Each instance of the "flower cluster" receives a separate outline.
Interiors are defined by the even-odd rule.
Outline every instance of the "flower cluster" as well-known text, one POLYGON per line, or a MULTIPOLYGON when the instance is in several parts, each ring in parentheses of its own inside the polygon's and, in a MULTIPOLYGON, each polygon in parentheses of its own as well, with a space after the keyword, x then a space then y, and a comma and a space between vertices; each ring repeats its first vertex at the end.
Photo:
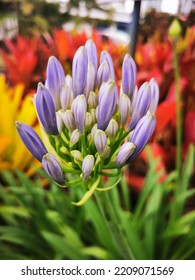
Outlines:
POLYGON ((115 73, 111 56, 107 51, 102 51, 100 58, 100 63, 98 67, 98 57, 96 47, 92 40, 88 40, 85 45, 80 47, 73 58, 72 69, 72 77, 65 75, 62 66, 55 57, 50 57, 47 67, 45 85, 39 83, 34 101, 43 133, 43 142, 30 126, 17 122, 16 126, 20 136, 26 146, 37 159, 42 162, 43 169, 57 184, 70 186, 83 181, 87 187, 87 191, 82 199, 75 205, 81 205, 98 189, 104 190, 109 188, 99 187, 101 175, 119 176, 122 167, 135 159, 143 149, 149 140, 154 130, 156 124, 155 111, 158 103, 159 95, 158 86, 154 79, 144 83, 138 90, 136 86, 136 65, 131 56, 127 54, 124 59, 122 67, 122 81, 119 95, 115 79, 115 73), (67 182, 66 173, 78 174, 78 179, 67 182))

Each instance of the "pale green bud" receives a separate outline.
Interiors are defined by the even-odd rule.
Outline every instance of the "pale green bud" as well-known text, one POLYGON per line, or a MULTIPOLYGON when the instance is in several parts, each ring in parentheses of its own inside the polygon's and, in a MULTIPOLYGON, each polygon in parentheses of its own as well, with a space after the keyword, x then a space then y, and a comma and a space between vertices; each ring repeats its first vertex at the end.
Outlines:
POLYGON ((74 146, 79 140, 80 139, 80 135, 81 135, 79 131, 77 130, 79 129, 76 129, 71 133, 70 138, 70 147, 74 146))

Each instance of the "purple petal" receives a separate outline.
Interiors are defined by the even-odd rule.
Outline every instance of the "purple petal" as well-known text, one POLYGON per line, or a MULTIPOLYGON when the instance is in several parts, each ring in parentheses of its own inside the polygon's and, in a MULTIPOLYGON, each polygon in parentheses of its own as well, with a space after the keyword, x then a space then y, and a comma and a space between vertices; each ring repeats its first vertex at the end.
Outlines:
POLYGON ((43 157, 42 161, 42 165, 44 170, 49 176, 50 177, 56 182, 61 185, 63 185, 65 181, 64 178, 64 174, 63 176, 62 170, 59 163, 54 155, 48 153, 43 157))
POLYGON ((20 137, 27 148, 32 154, 33 156, 41 162, 42 161, 42 157, 47 153, 47 151, 43 143, 37 133, 29 126, 25 124, 18 122, 16 122, 16 128, 18 132, 20 137))
POLYGON ((78 95, 84 94, 84 90, 86 82, 87 77, 88 61, 87 52, 84 46, 81 46, 77 51, 73 59, 72 70, 72 81, 73 95, 75 99, 78 95))
POLYGON ((123 62, 122 69, 122 83, 123 93, 127 94, 128 95, 130 99, 132 99, 132 95, 135 87, 136 85, 136 66, 134 61, 132 57, 128 54, 126 54, 126 55, 123 62))
POLYGON ((45 87, 40 83, 39 83, 35 101, 37 112, 42 125, 47 134, 58 135, 59 133, 57 127, 56 114, 54 105, 53 100, 47 88, 45 87))
POLYGON ((49 59, 47 66, 46 75, 46 79, 47 77, 45 84, 46 88, 48 89, 52 96, 56 111, 60 109, 61 108, 60 99, 60 93, 61 89, 65 82, 65 76, 64 71, 59 61, 53 56, 52 55, 49 59))

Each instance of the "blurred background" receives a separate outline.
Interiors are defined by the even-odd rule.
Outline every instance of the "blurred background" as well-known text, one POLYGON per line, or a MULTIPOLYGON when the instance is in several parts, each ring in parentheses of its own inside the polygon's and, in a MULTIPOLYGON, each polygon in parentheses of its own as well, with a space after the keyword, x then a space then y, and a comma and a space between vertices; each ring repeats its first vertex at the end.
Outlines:
MULTIPOLYGON (((124 56, 128 52, 134 57, 137 67, 137 87, 154 77, 159 85, 160 89, 160 99, 157 111, 157 126, 154 134, 148 146, 153 160, 157 160, 154 172, 159 172, 158 184, 163 184, 175 169, 176 149, 176 91, 173 58, 173 42, 169 35, 169 28, 172 22, 176 18, 180 24, 181 30, 177 39, 176 50, 178 56, 180 77, 179 82, 182 104, 182 161, 186 160, 188 147, 195 144, 195 0, 85 0, 0 0, 0 186, 0 258, 16 259, 75 258, 101 258, 106 259, 119 257, 109 242, 108 233, 104 233, 105 237, 102 239, 98 223, 99 215, 94 202, 89 202, 81 211, 69 205, 74 193, 68 196, 47 179, 39 168, 39 164, 32 157, 20 140, 15 130, 15 120, 21 121, 33 126, 39 134, 39 128, 36 113, 32 104, 32 97, 36 91, 37 83, 45 81, 45 72, 48 59, 51 55, 55 55, 63 65, 66 74, 71 74, 72 59, 79 46, 84 45, 88 38, 93 38, 99 53, 103 50, 108 50, 113 59, 116 75, 116 81, 120 86, 121 78, 121 68, 124 56), (79 252, 74 248, 86 246, 85 250, 79 252), (60 243, 65 245, 66 253, 62 251, 60 243)), ((140 193, 143 188, 150 165, 148 154, 144 150, 139 158, 127 167, 125 179, 132 196, 132 204, 135 205, 140 193)), ((195 200, 192 196, 185 205, 184 212, 193 211, 195 207, 195 200)), ((195 176, 193 164, 188 183, 188 188, 194 191, 195 176)))

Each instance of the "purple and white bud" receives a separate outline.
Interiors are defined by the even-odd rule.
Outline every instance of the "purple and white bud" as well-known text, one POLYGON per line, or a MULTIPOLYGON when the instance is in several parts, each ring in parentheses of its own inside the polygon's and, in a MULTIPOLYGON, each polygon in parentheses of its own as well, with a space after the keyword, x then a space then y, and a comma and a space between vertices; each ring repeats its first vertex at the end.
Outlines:
POLYGON ((149 112, 143 117, 142 117, 136 126, 131 138, 131 142, 136 146, 136 149, 132 156, 128 159, 128 163, 134 160, 141 152, 144 148, 146 144, 147 144, 153 133, 156 125, 156 119, 155 115, 154 115, 149 112))
POLYGON ((87 155, 84 159, 82 165, 82 174, 83 180, 87 180, 91 173, 93 169, 94 165, 94 156, 92 155, 87 155))
POLYGON ((48 175, 52 179, 56 182, 61 185, 63 185, 65 181, 63 173, 60 165, 58 161, 54 155, 47 153, 47 154, 43 156, 42 163, 43 168, 44 170, 48 175))
POLYGON ((37 133, 29 126, 25 124, 18 122, 16 122, 16 128, 21 139, 27 148, 37 160, 42 161, 42 157, 47 153, 47 150, 44 145, 37 133))
POLYGON ((80 139, 80 131, 79 133, 78 129, 76 129, 71 133, 70 138, 70 147, 74 146, 80 139))
POLYGON ((105 50, 101 52, 100 60, 100 64, 105 61, 107 62, 109 69, 109 78, 114 81, 115 81, 115 77, 114 66, 113 61, 110 55, 107 51, 106 51, 105 50))
POLYGON ((118 131, 118 123, 115 121, 117 120, 111 119, 111 121, 110 121, 108 126, 106 130, 105 131, 106 135, 111 139, 114 139, 118 131))
POLYGON ((80 133, 83 133, 85 128, 85 121, 87 109, 87 105, 85 95, 81 94, 83 95, 78 95, 75 99, 73 105, 73 112, 76 124, 77 127, 80 133))
POLYGON ((93 140, 95 135, 95 134, 98 129, 97 128, 97 124, 95 124, 92 128, 91 133, 93 140))
POLYGON ((100 156, 103 154, 105 149, 107 140, 105 132, 103 130, 97 129, 97 130, 94 135, 94 142, 97 150, 100 156))
POLYGON ((84 46, 81 46, 77 51, 75 55, 74 56, 72 66, 72 83, 73 95, 75 99, 78 95, 84 94, 84 91, 86 83, 88 66, 88 61, 87 52, 84 46))
POLYGON ((68 110, 71 106, 71 104, 73 100, 73 93, 71 88, 65 84, 62 88, 60 93, 60 97, 61 107, 63 111, 66 111, 67 108, 68 110))
POLYGON ((72 88, 72 77, 70 75, 66 75, 65 79, 65 83, 71 90, 72 88))
POLYGON ((151 90, 151 101, 150 105, 149 110, 152 114, 155 114, 156 109, 158 105, 159 97, 159 89, 158 85, 155 80, 156 79, 152 78, 149 83, 151 90))
POLYGON ((118 90, 116 85, 114 81, 110 81, 104 84, 100 89, 99 95, 98 114, 98 129, 105 130, 107 127, 113 115, 114 114, 118 96, 118 90))
POLYGON ((121 124, 123 127, 126 124, 127 120, 130 115, 131 109, 131 103, 130 99, 128 95, 124 93, 123 92, 120 96, 119 106, 120 110, 121 124))
POLYGON ((60 134, 59 133, 57 128, 56 113, 53 100, 48 90, 43 84, 39 83, 35 100, 36 108, 38 116, 43 127, 47 134, 56 135, 60 134))
POLYGON ((62 119, 61 114, 58 112, 56 112, 56 118, 57 124, 57 128, 60 134, 61 130, 62 131, 64 124, 63 120, 62 119))
POLYGON ((76 125, 75 121, 74 116, 71 110, 67 110, 63 113, 61 113, 61 116, 64 123, 67 128, 70 132, 74 131, 76 129, 76 125))
POLYGON ((58 60, 58 59, 53 56, 51 56, 48 61, 46 73, 46 80, 45 85, 51 94, 54 103, 55 109, 56 111, 60 109, 61 108, 60 99, 60 92, 62 87, 65 83, 65 75, 62 66, 58 60))
POLYGON ((133 154, 136 148, 136 146, 131 142, 127 142, 123 144, 120 149, 116 158, 116 165, 118 169, 119 169, 128 163, 128 161, 129 157, 133 154))
POLYGON ((88 104, 90 109, 95 108, 97 107, 98 103, 98 99, 96 93, 93 91, 91 91, 88 98, 88 104))
POLYGON ((97 72, 97 85, 99 89, 101 85, 104 81, 105 82, 109 81, 110 77, 109 67, 107 62, 105 61, 103 61, 100 65, 97 72))
POLYGON ((149 109, 151 102, 151 89, 149 83, 145 82, 140 88, 137 93, 137 94, 133 110, 131 119, 128 127, 130 131, 133 130, 141 118, 146 114, 149 109))
POLYGON ((93 64, 94 68, 95 68, 95 72, 97 72, 98 64, 98 57, 96 45, 94 44, 93 40, 89 39, 89 41, 88 39, 85 45, 86 51, 87 49, 88 62, 92 64, 93 64))
POLYGON ((136 85, 136 66, 134 61, 132 57, 128 54, 126 54, 124 60, 123 59, 122 72, 122 87, 123 93, 127 94, 129 96, 130 100, 132 100, 132 96, 134 89, 136 85))
POLYGON ((88 65, 87 77, 86 82, 86 83, 84 91, 84 93, 86 97, 86 99, 88 99, 90 92, 91 90, 92 92, 95 88, 96 78, 96 71, 94 67, 90 62, 88 65))

